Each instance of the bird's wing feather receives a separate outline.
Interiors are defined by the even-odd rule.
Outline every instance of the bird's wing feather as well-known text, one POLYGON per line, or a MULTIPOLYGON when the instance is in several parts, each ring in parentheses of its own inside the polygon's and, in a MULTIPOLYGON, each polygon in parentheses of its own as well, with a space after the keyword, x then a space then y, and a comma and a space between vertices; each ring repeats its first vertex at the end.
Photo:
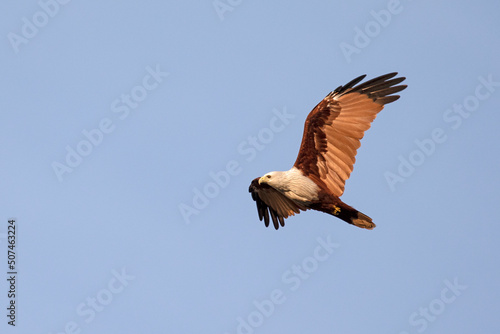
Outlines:
POLYGON ((264 219, 265 225, 268 228, 270 220, 269 216, 271 216, 275 229, 279 229, 279 225, 284 226, 284 219, 297 213, 300 213, 300 210, 306 210, 306 208, 297 204, 267 184, 260 185, 258 182, 259 178, 255 178, 251 183, 249 190, 251 193, 252 197, 256 203, 260 221, 264 219))
POLYGON ((305 122, 304 132, 298 156, 294 166, 302 171, 305 176, 314 176, 314 179, 319 179, 334 195, 339 197, 343 194, 345 183, 353 169, 356 154, 366 130, 370 128, 372 122, 385 105, 398 99, 400 95, 391 95, 406 88, 406 85, 398 85, 406 78, 402 77, 393 79, 398 73, 390 73, 359 84, 358 83, 364 79, 365 75, 358 77, 347 84, 339 87, 324 98, 309 114, 305 122))

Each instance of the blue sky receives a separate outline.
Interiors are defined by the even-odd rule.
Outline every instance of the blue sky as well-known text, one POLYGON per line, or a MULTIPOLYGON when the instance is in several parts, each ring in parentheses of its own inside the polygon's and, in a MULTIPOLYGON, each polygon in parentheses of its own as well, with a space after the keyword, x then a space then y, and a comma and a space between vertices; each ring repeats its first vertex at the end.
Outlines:
POLYGON ((311 2, 223 0, 218 1, 87 3, 72 1, 43 0, 0 4, 2 91, 0 121, 0 190, 0 259, 4 277, 0 282, 1 333, 361 333, 498 333, 498 241, 499 166, 500 46, 499 42, 498 1, 395 1, 311 2), (306 115, 328 92, 362 74, 372 77, 395 71, 408 78, 401 99, 383 109, 364 138, 342 200, 373 218, 378 227, 372 231, 361 230, 328 215, 310 211, 288 219, 284 229, 264 228, 247 188, 251 180, 271 170, 288 170, 296 158, 306 115), (7 227, 9 218, 17 219, 16 329, 7 324, 7 227))

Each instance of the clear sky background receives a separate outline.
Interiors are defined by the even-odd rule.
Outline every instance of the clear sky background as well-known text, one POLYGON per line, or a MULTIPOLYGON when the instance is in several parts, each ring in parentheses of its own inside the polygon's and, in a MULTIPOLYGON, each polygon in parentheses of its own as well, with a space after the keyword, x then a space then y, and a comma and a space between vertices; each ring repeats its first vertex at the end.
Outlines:
POLYGON ((307 2, 226 0, 213 1, 130 1, 89 3, 80 1, 45 0, 1 3, 1 9, 0 188, 0 328, 2 333, 410 333, 499 333, 499 213, 500 34, 499 1, 311 1, 307 2), (324 213, 309 211, 288 219, 283 230, 266 229, 247 190, 252 179, 272 170, 289 170, 296 158, 306 115, 328 92, 362 74, 372 77, 395 71, 408 78, 400 100, 385 107, 365 136, 342 200, 373 218, 378 227, 372 231, 359 229, 324 213), (17 219, 16 328, 7 324, 7 219, 17 219))

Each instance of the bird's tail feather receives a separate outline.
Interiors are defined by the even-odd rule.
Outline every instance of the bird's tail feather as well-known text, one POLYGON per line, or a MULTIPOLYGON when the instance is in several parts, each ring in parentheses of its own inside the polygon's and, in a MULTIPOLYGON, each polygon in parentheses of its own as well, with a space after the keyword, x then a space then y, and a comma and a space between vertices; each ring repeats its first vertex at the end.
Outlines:
POLYGON ((345 204, 341 202, 339 205, 334 205, 329 214, 333 215, 345 221, 350 224, 354 225, 358 227, 368 229, 370 230, 376 227, 371 218, 368 216, 345 204))
POLYGON ((377 226, 375 225, 370 217, 358 211, 357 212, 357 217, 352 217, 350 222, 348 220, 348 222, 358 227, 367 229, 371 230, 377 226))

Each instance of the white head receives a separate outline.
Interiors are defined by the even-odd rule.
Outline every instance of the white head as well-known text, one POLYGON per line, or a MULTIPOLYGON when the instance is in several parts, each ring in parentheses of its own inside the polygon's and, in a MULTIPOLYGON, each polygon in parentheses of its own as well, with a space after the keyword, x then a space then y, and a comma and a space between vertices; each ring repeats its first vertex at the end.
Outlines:
POLYGON ((278 171, 273 171, 268 173, 267 173, 258 180, 259 184, 267 184, 272 187, 276 189, 279 189, 283 184, 284 172, 278 171))
POLYGON ((319 188, 317 184, 308 177, 304 176, 302 172, 294 166, 288 171, 275 171, 267 173, 258 180, 259 185, 266 184, 286 195, 288 198, 302 202, 309 202, 318 198, 318 194, 319 188))

